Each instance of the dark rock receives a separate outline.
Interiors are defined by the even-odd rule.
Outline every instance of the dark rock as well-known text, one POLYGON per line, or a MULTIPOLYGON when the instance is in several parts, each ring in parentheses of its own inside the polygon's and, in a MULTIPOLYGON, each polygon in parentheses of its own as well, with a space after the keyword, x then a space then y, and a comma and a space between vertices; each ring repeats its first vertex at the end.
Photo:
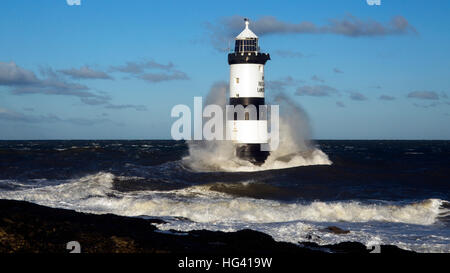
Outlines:
POLYGON ((351 232, 349 230, 345 230, 340 228, 336 226, 330 226, 326 228, 321 230, 321 231, 326 232, 332 233, 335 234, 347 234, 351 232))
MULTIPOLYGON (((66 244, 71 241, 79 241, 82 253, 136 253, 213 254, 271 254, 323 254, 327 252, 352 253, 368 253, 366 247, 359 243, 343 243, 336 245, 319 246, 313 243, 301 243, 301 245, 283 242, 277 242, 269 235, 248 229, 235 232, 218 232, 203 230, 192 231, 183 233, 175 231, 171 232, 161 232, 151 223, 160 223, 158 219, 146 219, 131 217, 124 217, 110 214, 96 215, 61 209, 50 208, 21 201, 0 200, 0 253, 67 253, 66 244)), ((411 253, 400 249, 394 246, 382 246, 381 250, 391 253, 411 253)))

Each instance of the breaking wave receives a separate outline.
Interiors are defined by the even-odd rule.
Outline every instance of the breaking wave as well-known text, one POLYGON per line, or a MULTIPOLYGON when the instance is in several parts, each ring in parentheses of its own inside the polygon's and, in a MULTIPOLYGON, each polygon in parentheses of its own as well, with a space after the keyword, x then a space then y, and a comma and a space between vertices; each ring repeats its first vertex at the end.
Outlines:
POLYGON ((134 216, 144 215, 151 216, 180 216, 199 222, 237 221, 265 223, 263 222, 282 222, 298 220, 325 222, 359 222, 378 221, 428 225, 434 224, 439 214, 447 213, 441 210, 444 201, 437 199, 429 199, 419 202, 402 205, 386 204, 366 204, 354 201, 340 202, 324 202, 316 201, 307 203, 297 202, 285 202, 234 196, 226 193, 213 190, 216 183, 198 186, 193 186, 177 190, 120 192, 113 189, 114 174, 101 172, 97 174, 88 176, 58 185, 12 191, 0 191, 0 198, 7 199, 23 200, 53 207, 61 207, 73 209, 80 211, 96 213, 113 213, 121 215, 134 216))

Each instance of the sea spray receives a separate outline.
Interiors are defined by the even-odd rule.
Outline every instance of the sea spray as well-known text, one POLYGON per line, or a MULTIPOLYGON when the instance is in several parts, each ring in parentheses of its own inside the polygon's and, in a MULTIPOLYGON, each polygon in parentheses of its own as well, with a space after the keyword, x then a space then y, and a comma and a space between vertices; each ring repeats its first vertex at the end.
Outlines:
MULTIPOLYGON (((192 141, 188 142, 189 150, 189 156, 183 158, 183 163, 188 167, 197 171, 257 171, 286 168, 311 165, 328 165, 332 164, 327 155, 319 149, 315 147, 311 141, 311 131, 309 121, 305 111, 284 94, 279 94, 274 99, 274 104, 280 105, 280 120, 279 127, 280 131, 279 135, 280 139, 278 148, 271 152, 265 163, 260 166, 256 166, 247 161, 237 158, 235 154, 236 146, 230 141, 221 140, 219 141, 192 141)), ((228 85, 224 82, 217 82, 212 87, 206 98, 205 104, 215 104, 221 106, 224 112, 227 100, 227 91, 228 85)))

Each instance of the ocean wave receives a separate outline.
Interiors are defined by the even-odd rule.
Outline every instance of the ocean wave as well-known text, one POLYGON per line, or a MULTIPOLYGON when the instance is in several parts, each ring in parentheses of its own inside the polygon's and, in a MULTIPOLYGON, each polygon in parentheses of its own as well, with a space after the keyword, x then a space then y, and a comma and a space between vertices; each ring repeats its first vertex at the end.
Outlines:
MULTIPOLYGON (((429 199, 419 202, 402 205, 398 204, 368 204, 355 201, 326 202, 316 201, 307 203, 297 202, 282 202, 278 201, 235 196, 215 189, 219 186, 223 187, 224 183, 216 183, 187 187, 182 189, 162 191, 152 190, 121 192, 113 189, 114 174, 101 172, 96 174, 87 176, 58 185, 33 188, 26 188, 22 190, 0 192, 0 198, 22 200, 29 201, 53 207, 63 205, 68 208, 95 213, 113 213, 132 216, 140 215, 159 216, 182 216, 197 222, 238 221, 253 222, 283 222, 299 220, 326 222, 360 222, 377 221, 429 225, 435 223, 439 215, 448 215, 448 208, 441 208, 445 201, 437 199, 429 199)), ((236 187, 236 185, 231 185, 227 187, 236 187)), ((245 182, 241 185, 246 186, 245 182)))

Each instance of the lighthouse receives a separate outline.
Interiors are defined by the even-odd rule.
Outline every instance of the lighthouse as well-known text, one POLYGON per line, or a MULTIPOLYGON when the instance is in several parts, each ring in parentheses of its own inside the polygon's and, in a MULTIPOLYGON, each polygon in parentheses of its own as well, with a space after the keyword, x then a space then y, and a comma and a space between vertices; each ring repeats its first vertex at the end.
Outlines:
POLYGON ((242 159, 247 160, 257 165, 264 163, 270 152, 261 150, 261 145, 268 143, 267 109, 265 105, 264 70, 265 63, 270 59, 270 55, 266 53, 261 53, 258 44, 258 37, 249 28, 249 20, 244 18, 245 28, 235 39, 235 45, 234 52, 228 54, 228 62, 230 66, 229 103, 237 109, 241 105, 245 110, 241 116, 235 111, 233 116, 227 118, 227 128, 232 140, 236 145, 236 156, 242 159), (249 111, 256 108, 256 112, 249 111))

